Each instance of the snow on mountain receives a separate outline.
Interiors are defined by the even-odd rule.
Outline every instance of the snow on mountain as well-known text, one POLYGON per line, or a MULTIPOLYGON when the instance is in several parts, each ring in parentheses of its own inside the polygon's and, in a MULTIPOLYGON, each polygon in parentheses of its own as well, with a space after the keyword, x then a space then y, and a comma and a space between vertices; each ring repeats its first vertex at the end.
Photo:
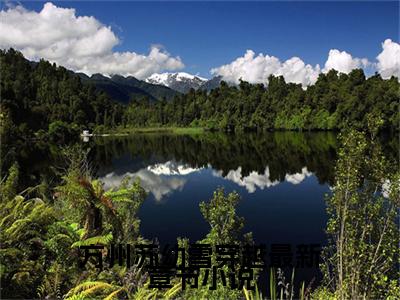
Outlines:
POLYGON ((179 72, 175 73, 156 73, 152 75, 145 80, 146 82, 154 84, 163 85, 182 93, 186 93, 192 88, 197 89, 205 83, 207 79, 196 75, 192 75, 184 72, 179 72))
POLYGON ((157 175, 188 175, 188 174, 202 170, 204 168, 193 168, 186 164, 176 163, 178 162, 173 161, 169 161, 165 163, 161 163, 153 165, 147 167, 147 171, 148 170, 157 175))

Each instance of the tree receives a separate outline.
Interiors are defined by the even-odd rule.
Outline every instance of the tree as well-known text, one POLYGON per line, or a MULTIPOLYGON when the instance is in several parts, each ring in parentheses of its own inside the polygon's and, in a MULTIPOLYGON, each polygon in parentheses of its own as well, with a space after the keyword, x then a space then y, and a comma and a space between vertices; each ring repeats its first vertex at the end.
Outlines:
MULTIPOLYGON (((334 296, 340 299, 378 299, 390 297, 399 298, 400 290, 395 288, 400 273, 396 267, 399 263, 398 247, 399 237, 396 223, 397 215, 397 208, 400 202, 399 185, 400 175, 398 171, 387 172, 392 169, 382 154, 380 147, 376 142, 376 133, 382 121, 371 116, 369 131, 371 136, 368 142, 364 133, 353 130, 341 135, 342 147, 339 152, 339 157, 336 168, 336 177, 332 195, 328 200, 328 211, 330 218, 327 227, 327 231, 330 237, 330 243, 324 253, 325 261, 323 268, 325 279, 325 285, 334 296)), ((326 290, 322 289, 317 293, 317 298, 326 296, 326 290)))

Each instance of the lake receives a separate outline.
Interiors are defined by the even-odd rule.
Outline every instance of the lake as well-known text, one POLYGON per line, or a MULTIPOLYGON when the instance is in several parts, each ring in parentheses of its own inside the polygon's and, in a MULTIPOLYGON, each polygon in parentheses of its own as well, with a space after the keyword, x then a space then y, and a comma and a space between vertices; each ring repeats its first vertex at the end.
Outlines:
POLYGON ((209 200, 218 187, 224 187, 226 192, 237 191, 242 198, 236 213, 245 218, 244 232, 252 232, 256 243, 321 243, 325 242, 324 231, 326 220, 324 194, 329 192, 329 185, 333 183, 333 172, 337 143, 335 135, 331 133, 300 134, 292 133, 271 133, 263 135, 226 135, 209 133, 197 136, 145 134, 127 138, 115 139, 98 139, 94 141, 95 161, 100 162, 96 173, 105 184, 105 189, 119 185, 124 177, 140 178, 141 183, 149 194, 140 211, 142 235, 148 239, 156 238, 162 243, 175 243, 177 237, 186 237, 193 241, 202 239, 209 232, 209 226, 203 218, 199 209, 199 202, 209 200))
MULTIPOLYGON (((333 184, 335 163, 337 156, 338 140, 336 134, 332 132, 301 133, 297 132, 277 132, 261 134, 251 134, 231 135, 207 132, 199 135, 184 135, 148 133, 116 138, 108 137, 91 139, 83 146, 91 148, 90 153, 91 162, 96 174, 104 183, 106 189, 116 186, 126 177, 139 178, 148 195, 139 212, 141 233, 145 239, 157 240, 163 245, 167 244, 174 245, 178 237, 186 237, 192 242, 203 239, 210 229, 200 212, 199 203, 211 199, 214 191, 219 187, 223 187, 226 192, 237 191, 241 197, 236 213, 245 219, 244 233, 252 232, 256 244, 266 244, 268 252, 270 244, 290 244, 294 253, 298 244, 318 244, 322 246, 326 243, 325 228, 327 220, 325 197, 333 184)), ((56 158, 59 154, 58 148, 52 145, 25 156, 32 177, 46 174, 46 165, 57 165, 56 158)), ((297 281, 302 280, 310 281, 312 277, 320 278, 317 268, 296 270, 297 281)), ((387 155, 397 157, 398 146, 395 138, 390 140, 385 145, 387 155)))

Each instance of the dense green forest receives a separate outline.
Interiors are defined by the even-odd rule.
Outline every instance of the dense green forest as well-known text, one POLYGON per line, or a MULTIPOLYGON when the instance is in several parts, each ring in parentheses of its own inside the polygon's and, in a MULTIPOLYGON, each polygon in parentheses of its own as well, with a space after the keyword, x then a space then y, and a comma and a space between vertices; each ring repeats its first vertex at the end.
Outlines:
POLYGON ((348 74, 339 74, 334 69, 326 74, 321 74, 316 83, 305 90, 298 84, 286 83, 283 77, 270 76, 267 87, 261 84, 254 85, 243 81, 238 86, 230 86, 222 81, 220 87, 209 92, 191 90, 188 94, 175 98, 171 101, 162 101, 155 103, 138 99, 131 101, 124 116, 124 124, 136 126, 172 125, 183 126, 199 126, 208 128, 237 131, 242 130, 263 130, 274 129, 307 130, 314 129, 318 130, 341 129, 347 126, 362 128, 366 126, 366 115, 371 114, 380 116, 384 121, 384 129, 398 130, 399 120, 399 91, 400 85, 397 78, 393 77, 389 80, 383 80, 378 74, 367 79, 361 69, 357 69, 348 74))
POLYGON ((49 132, 58 140, 64 137, 69 138, 68 134, 77 136, 82 128, 92 128, 97 124, 113 127, 120 123, 123 110, 122 104, 111 101, 106 94, 97 92, 93 86, 83 85, 79 77, 71 74, 67 69, 50 64, 48 61, 42 60, 38 63, 32 63, 25 59, 20 52, 12 49, 0 52, 1 78, 1 114, 3 142, 8 143, 11 139, 32 137, 35 135, 40 137, 49 132))
POLYGON ((111 129, 123 130, 127 128, 171 126, 186 127, 190 126, 229 131, 285 129, 290 130, 339 130, 348 126, 361 129, 367 127, 367 115, 379 116, 383 120, 382 129, 394 131, 399 130, 399 96, 400 84, 396 77, 384 81, 379 74, 366 78, 361 69, 354 70, 349 74, 340 74, 334 70, 320 75, 316 83, 305 90, 298 84, 286 83, 283 77, 270 77, 267 86, 242 82, 237 86, 231 86, 222 81, 220 87, 209 92, 201 90, 192 90, 187 94, 175 96, 172 100, 153 101, 146 97, 133 97, 126 106, 111 100, 106 93, 96 91, 94 86, 82 83, 79 76, 63 68, 42 60, 38 63, 32 63, 25 59, 21 53, 12 49, 0 52, 1 74, 1 130, 4 142, 20 137, 51 138, 57 140, 69 139, 83 129, 105 132, 111 129))

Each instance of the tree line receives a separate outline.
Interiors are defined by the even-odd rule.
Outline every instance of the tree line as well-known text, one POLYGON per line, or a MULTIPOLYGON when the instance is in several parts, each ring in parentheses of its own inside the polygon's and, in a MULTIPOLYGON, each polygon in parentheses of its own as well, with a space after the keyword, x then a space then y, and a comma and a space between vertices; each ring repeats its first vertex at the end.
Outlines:
POLYGON ((304 90, 300 84, 286 83, 283 77, 269 76, 268 85, 258 84, 253 84, 243 81, 237 86, 232 86, 222 81, 219 87, 209 92, 201 90, 192 90, 187 94, 175 97, 172 101, 165 101, 151 102, 146 99, 132 99, 127 108, 123 117, 123 125, 128 126, 140 127, 151 126, 198 126, 216 130, 237 131, 255 130, 259 131, 279 129, 290 130, 341 130, 347 127, 362 129, 367 127, 367 115, 379 116, 384 121, 382 130, 398 130, 399 120, 399 93, 400 85, 398 79, 394 77, 387 80, 382 79, 379 74, 366 78, 362 69, 357 69, 346 75, 333 70, 325 74, 321 74, 315 84, 304 90))
POLYGON ((367 79, 362 69, 354 70, 348 74, 339 73, 334 70, 321 74, 315 84, 304 90, 300 84, 286 83, 283 77, 269 76, 268 85, 248 83, 242 80, 238 86, 233 86, 222 81, 219 87, 209 92, 202 90, 190 90, 187 94, 177 95, 171 100, 152 101, 145 97, 133 97, 127 105, 114 101, 104 92, 97 91, 93 85, 82 84, 80 77, 63 67, 41 60, 37 63, 27 61, 19 51, 11 50, 0 50, 1 76, 1 132, 4 143, 17 137, 50 137, 57 141, 69 139, 83 129, 102 131, 127 128, 171 126, 184 127, 203 127, 213 130, 234 131, 283 129, 288 130, 340 130, 346 127, 366 128, 368 115, 377 116, 383 120, 382 130, 396 131, 400 122, 399 105, 400 82, 395 77, 385 80, 377 73, 367 79))

